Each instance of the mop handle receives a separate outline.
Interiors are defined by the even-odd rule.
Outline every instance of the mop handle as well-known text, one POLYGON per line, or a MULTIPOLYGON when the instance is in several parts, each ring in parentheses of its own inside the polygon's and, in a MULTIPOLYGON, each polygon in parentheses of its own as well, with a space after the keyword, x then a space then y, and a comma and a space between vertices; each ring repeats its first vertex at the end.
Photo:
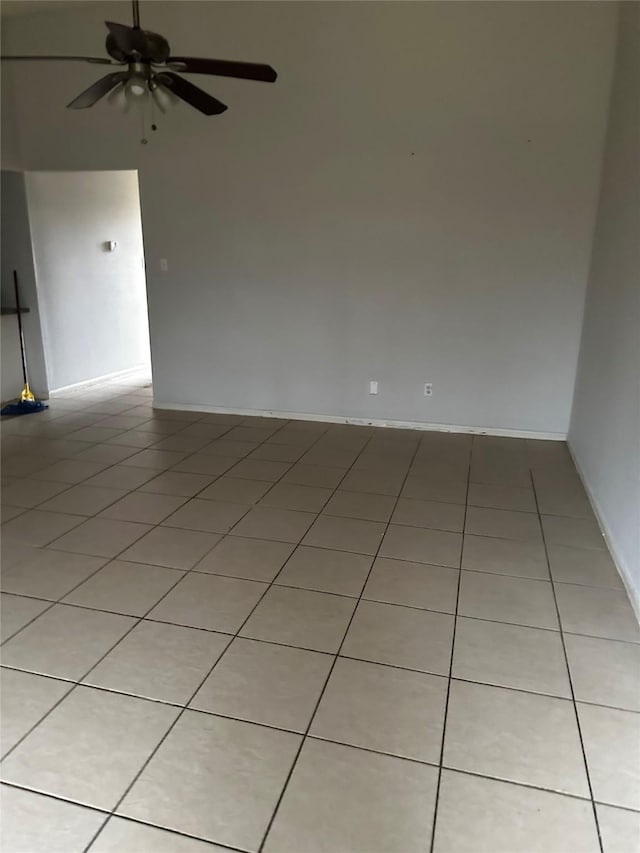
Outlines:
POLYGON ((21 315, 21 311, 19 297, 18 278, 17 271, 13 269, 13 274, 16 306, 21 350, 22 367, 24 384, 28 385, 27 367, 26 363, 25 346, 21 315))

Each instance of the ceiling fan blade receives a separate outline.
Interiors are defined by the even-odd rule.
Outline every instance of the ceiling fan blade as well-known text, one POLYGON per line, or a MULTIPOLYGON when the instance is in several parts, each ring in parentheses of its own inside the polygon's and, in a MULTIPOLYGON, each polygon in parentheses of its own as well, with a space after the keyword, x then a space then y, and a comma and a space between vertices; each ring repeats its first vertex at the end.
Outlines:
POLYGON ((67 107, 74 109, 83 109, 93 106, 98 100, 111 91, 114 87, 123 82, 129 77, 128 72, 110 73, 97 81, 68 104, 67 107))
POLYGON ((103 58, 75 56, 0 56, 1 61, 77 61, 86 62, 94 64, 119 65, 125 63, 119 63, 109 59, 103 58))
POLYGON ((211 115, 220 114, 227 110, 227 106, 200 88, 195 86, 188 81, 171 72, 164 72, 161 74, 157 75, 158 82, 167 89, 193 107, 206 115, 211 115))
POLYGON ((114 22, 106 21, 105 23, 117 46, 124 55, 130 55, 137 52, 142 56, 146 56, 148 52, 148 43, 144 31, 136 27, 131 27, 114 22))
POLYGON ((267 82, 274 82, 277 78, 277 73, 271 66, 263 64, 213 59, 186 57, 171 57, 166 62, 171 63, 179 63, 181 72, 191 73, 206 74, 267 82))

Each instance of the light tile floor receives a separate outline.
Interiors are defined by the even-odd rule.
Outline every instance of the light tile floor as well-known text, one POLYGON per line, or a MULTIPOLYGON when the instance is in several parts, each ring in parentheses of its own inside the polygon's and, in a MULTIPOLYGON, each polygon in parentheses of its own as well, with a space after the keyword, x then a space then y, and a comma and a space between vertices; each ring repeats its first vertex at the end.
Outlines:
POLYGON ((640 630, 564 444, 152 409, 150 385, 134 378, 55 398, 46 413, 2 422, 3 483, 2 622, 2 848, 5 853, 203 853, 227 850, 274 853, 630 853, 640 850, 640 630))

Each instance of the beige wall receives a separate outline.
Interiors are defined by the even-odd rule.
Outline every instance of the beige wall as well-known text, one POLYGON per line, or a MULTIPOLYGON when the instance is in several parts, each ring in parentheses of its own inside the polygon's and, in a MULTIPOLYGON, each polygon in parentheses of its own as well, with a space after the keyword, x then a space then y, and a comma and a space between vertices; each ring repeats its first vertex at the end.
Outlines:
MULTIPOLYGON (((271 62, 281 74, 275 86, 222 79, 193 78, 231 106, 223 116, 208 119, 183 105, 171 111, 147 146, 139 146, 139 122, 102 104, 89 111, 67 111, 63 105, 100 75, 92 66, 23 66, 13 69, 23 165, 27 170, 139 168, 147 255, 155 393, 160 402, 424 422, 564 434, 568 425, 599 176, 615 33, 615 5, 607 2, 429 3, 200 3, 144 2, 142 24, 167 34, 175 51, 271 62), (369 379, 380 381, 379 396, 368 396, 369 379), (434 397, 424 398, 423 383, 433 382, 434 397), (159 258, 168 258, 169 272, 159 272, 159 258)), ((8 52, 102 53, 105 18, 128 21, 129 5, 95 3, 10 19, 5 29, 8 52)))
POLYGON ((587 297, 584 327, 569 438, 570 445, 602 522, 612 552, 629 586, 640 616, 640 6, 636 2, 624 2, 622 6, 616 67, 605 155, 605 161, 587 297))

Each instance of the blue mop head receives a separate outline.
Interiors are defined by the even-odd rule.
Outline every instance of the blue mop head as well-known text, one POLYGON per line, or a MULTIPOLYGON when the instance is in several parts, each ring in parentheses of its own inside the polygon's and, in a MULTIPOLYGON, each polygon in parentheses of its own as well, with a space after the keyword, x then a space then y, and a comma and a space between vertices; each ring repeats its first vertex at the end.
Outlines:
POLYGON ((22 415, 41 411, 47 409, 48 405, 39 401, 33 400, 25 400, 14 403, 10 403, 4 406, 0 411, 0 415, 22 415))

